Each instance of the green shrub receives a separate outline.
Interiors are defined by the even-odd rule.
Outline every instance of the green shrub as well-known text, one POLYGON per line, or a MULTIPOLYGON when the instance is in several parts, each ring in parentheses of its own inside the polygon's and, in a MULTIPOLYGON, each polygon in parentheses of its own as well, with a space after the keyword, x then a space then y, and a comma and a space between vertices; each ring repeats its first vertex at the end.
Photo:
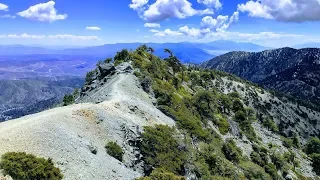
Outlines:
POLYGON ((113 157, 119 160, 120 161, 122 161, 123 155, 123 151, 121 147, 115 142, 108 142, 106 146, 105 147, 107 151, 108 154, 113 157))
POLYGON ((294 147, 293 146, 293 140, 289 138, 283 137, 281 137, 281 138, 283 145, 284 146, 288 148, 294 147))
POLYGON ((75 100, 73 95, 65 95, 63 99, 63 106, 67 106, 72 104, 76 101, 75 100))
POLYGON ((270 175, 265 172, 263 168, 257 165, 250 161, 245 161, 240 163, 240 167, 242 168, 245 175, 247 179, 254 180, 254 179, 265 180, 269 180, 271 179, 270 175))
POLYGON ((4 174, 6 175, 10 175, 13 179, 24 180, 41 180, 46 179, 55 180, 59 180, 63 178, 63 176, 59 169, 55 167, 52 161, 52 159, 48 158, 50 159, 39 158, 35 156, 30 154, 26 154, 25 152, 9 152, 4 154, 1 158, 0 165, 0 169, 3 169, 4 174))
POLYGON ((285 160, 281 154, 277 153, 273 153, 271 156, 271 160, 276 167, 278 170, 279 168, 279 170, 283 168, 286 163, 285 164, 285 160))
POLYGON ((257 164, 262 167, 265 165, 265 161, 263 161, 259 153, 254 151, 250 154, 250 157, 252 161, 253 162, 257 164))
POLYGON ((233 102, 233 111, 235 112, 240 111, 244 111, 244 107, 242 101, 241 103, 240 99, 235 99, 233 102))
POLYGON ((235 121, 239 122, 243 122, 247 120, 247 116, 245 112, 241 111, 237 111, 235 114, 235 121))
POLYGON ((222 150, 227 159, 236 163, 239 163, 242 157, 242 153, 241 149, 237 147, 235 143, 232 139, 228 139, 223 145, 222 150))
POLYGON ((90 71, 86 73, 86 75, 85 80, 87 84, 93 81, 94 77, 94 76, 96 72, 95 70, 91 71, 90 71))
POLYGON ((264 166, 265 172, 269 174, 271 174, 269 175, 273 178, 272 179, 276 180, 280 180, 282 179, 278 174, 276 167, 271 163, 268 163, 268 164, 264 166))
POLYGON ((233 99, 240 99, 241 98, 239 93, 237 92, 232 92, 228 93, 228 96, 233 99))
POLYGON ((121 50, 119 53, 118 51, 114 57, 114 61, 115 65, 118 64, 116 65, 121 64, 118 62, 122 61, 123 62, 128 60, 129 56, 129 51, 126 49, 121 50))
POLYGON ((306 147, 305 150, 307 154, 311 154, 315 153, 320 154, 320 139, 318 138, 311 138, 307 144, 306 143, 306 147))
POLYGON ((312 164, 314 172, 316 172, 317 175, 320 175, 320 154, 317 154, 315 153, 311 155, 312 160, 312 164))
POLYGON ((162 125, 157 125, 154 127, 145 127, 145 130, 142 135, 141 150, 145 164, 145 170, 147 175, 151 173, 152 168, 162 168, 168 171, 173 173, 178 174, 182 171, 185 158, 184 153, 179 150, 178 147, 179 146, 177 140, 173 137, 175 133, 175 129, 168 126, 162 125))
POLYGON ((219 128, 220 133, 224 135, 228 133, 230 126, 230 125, 226 118, 224 117, 220 114, 216 114, 215 117, 214 124, 216 124, 219 128))
POLYGON ((250 141, 257 142, 257 137, 255 132, 251 124, 251 121, 247 118, 247 114, 245 112, 241 111, 237 111, 234 118, 239 124, 239 126, 242 131, 250 141))
POLYGON ((268 163, 269 159, 268 153, 268 149, 264 148, 266 147, 261 147, 256 144, 253 144, 253 152, 259 153, 258 154, 259 158, 261 159, 260 163, 256 163, 255 161, 255 163, 261 166, 262 167, 268 163))
POLYGON ((150 175, 151 176, 135 179, 138 180, 184 180, 186 179, 182 176, 178 176, 172 173, 160 168, 161 169, 157 168, 159 169, 155 169, 150 175))
POLYGON ((268 130, 275 132, 278 132, 279 130, 276 124, 271 118, 269 118, 265 119, 262 123, 264 127, 265 126, 268 130))

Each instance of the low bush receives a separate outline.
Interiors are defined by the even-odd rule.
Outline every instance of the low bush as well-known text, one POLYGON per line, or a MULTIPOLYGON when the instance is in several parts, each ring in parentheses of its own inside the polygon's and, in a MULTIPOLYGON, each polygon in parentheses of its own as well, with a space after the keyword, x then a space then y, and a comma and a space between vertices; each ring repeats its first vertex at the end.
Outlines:
POLYGON ((277 153, 273 153, 271 156, 271 160, 278 170, 282 169, 286 163, 285 159, 284 158, 281 154, 277 153))
POLYGON ((232 139, 228 139, 223 145, 222 150, 227 159, 233 162, 238 163, 239 163, 242 157, 242 153, 241 149, 237 147, 235 143, 232 139))
POLYGON ((138 180, 184 180, 186 179, 182 176, 178 176, 174 174, 163 169, 156 169, 150 174, 151 175, 146 177, 135 179, 138 180))
POLYGON ((258 165, 257 165, 250 161, 240 162, 240 167, 242 168, 245 175, 247 179, 250 179, 269 180, 271 179, 270 175, 265 172, 263 168, 258 165))
POLYGON ((224 135, 228 133, 230 126, 230 125, 226 118, 224 117, 220 114, 216 114, 214 120, 214 124, 216 124, 219 128, 220 133, 224 135))
POLYGON ((315 153, 320 154, 320 139, 318 138, 311 138, 307 144, 306 145, 305 151, 307 154, 311 154, 315 153))
POLYGON ((24 152, 9 152, 4 154, 1 158, 0 165, 0 169, 2 169, 5 175, 10 175, 13 179, 24 180, 41 180, 46 179, 55 180, 59 180, 63 178, 63 176, 60 170, 53 165, 52 159, 48 158, 50 159, 39 158, 31 154, 28 154, 24 152))
POLYGON ((184 153, 178 149, 178 145, 179 146, 177 141, 174 137, 175 129, 168 126, 162 125, 157 125, 154 127, 145 127, 145 130, 142 135, 142 140, 140 149, 143 156, 143 159, 145 163, 145 172, 148 176, 150 174, 153 168, 161 168, 168 171, 173 173, 178 174, 183 171, 183 166, 185 159, 184 153))
POLYGON ((63 99, 63 106, 67 106, 72 104, 76 101, 75 100, 73 95, 65 95, 63 99))
POLYGON ((123 151, 121 147, 115 142, 108 142, 106 146, 105 147, 107 151, 108 154, 113 157, 119 160, 120 161, 122 161, 123 155, 123 151))
POLYGON ((320 154, 312 154, 311 156, 312 160, 312 164, 314 172, 316 172, 317 175, 320 175, 320 154))

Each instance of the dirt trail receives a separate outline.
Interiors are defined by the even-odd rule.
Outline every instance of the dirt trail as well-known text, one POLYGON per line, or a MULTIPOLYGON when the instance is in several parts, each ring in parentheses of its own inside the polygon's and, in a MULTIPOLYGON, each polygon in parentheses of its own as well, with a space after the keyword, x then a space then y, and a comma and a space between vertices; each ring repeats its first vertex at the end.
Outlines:
POLYGON ((101 103, 94 104, 90 103, 83 103, 49 110, 39 113, 23 117, 18 119, 0 123, 0 155, 9 151, 21 151, 34 154, 40 156, 53 158, 53 160, 62 171, 66 179, 133 179, 142 175, 141 173, 134 171, 107 154, 104 147, 107 141, 116 141, 119 145, 123 145, 125 141, 124 133, 121 127, 124 125, 130 127, 142 127, 147 125, 160 124, 174 125, 174 121, 162 113, 153 105, 153 101, 139 86, 136 77, 131 74, 120 73, 114 76, 110 81, 88 96, 83 102, 90 102, 101 101, 101 103), (91 152, 92 149, 97 149, 97 155, 91 152))

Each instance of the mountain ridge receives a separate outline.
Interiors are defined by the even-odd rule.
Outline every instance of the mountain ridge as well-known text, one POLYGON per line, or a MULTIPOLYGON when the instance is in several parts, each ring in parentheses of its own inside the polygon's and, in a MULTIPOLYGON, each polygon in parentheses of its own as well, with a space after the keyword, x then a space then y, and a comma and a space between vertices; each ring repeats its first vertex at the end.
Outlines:
POLYGON ((302 150, 301 146, 305 145, 309 139, 320 135, 320 111, 313 110, 285 97, 279 97, 250 82, 233 75, 219 71, 200 70, 196 67, 184 67, 169 49, 167 58, 162 59, 154 55, 151 48, 142 46, 133 51, 123 50, 114 57, 114 62, 100 62, 95 69, 87 73, 86 80, 74 105, 56 108, 18 119, 0 123, 0 155, 10 151, 24 151, 51 159, 56 166, 60 168, 66 179, 146 179, 166 176, 184 179, 219 179, 223 178, 238 179, 286 179, 317 178, 312 162, 302 150), (107 142, 115 142, 123 152, 123 159, 117 159, 104 148, 107 142))
POLYGON ((318 91, 319 76, 318 74, 320 66, 320 49, 316 48, 309 48, 297 49, 286 47, 285 48, 275 49, 252 53, 246 52, 232 52, 222 55, 200 65, 203 68, 216 69, 235 74, 246 79, 262 85, 268 88, 278 90, 282 92, 290 94, 300 98, 315 102, 319 100, 320 95, 318 91), (308 69, 309 71, 310 78, 303 78, 302 75, 298 76, 300 69, 304 71, 302 74, 308 77, 308 69), (299 85, 295 85, 294 81, 298 82, 299 85), (302 93, 305 91, 309 91, 309 93, 302 93), (306 85, 308 86, 307 88, 303 87, 306 85), (291 92, 294 88, 295 92, 291 92), (285 77, 287 78, 280 78, 285 77))

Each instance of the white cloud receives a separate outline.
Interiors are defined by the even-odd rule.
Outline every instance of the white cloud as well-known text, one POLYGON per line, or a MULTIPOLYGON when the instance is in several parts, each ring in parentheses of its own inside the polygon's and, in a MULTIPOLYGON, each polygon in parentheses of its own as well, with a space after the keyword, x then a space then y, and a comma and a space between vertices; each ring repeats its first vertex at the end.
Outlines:
POLYGON ((0 38, 17 39, 58 39, 75 40, 85 40, 83 41, 90 40, 101 40, 96 36, 80 36, 67 34, 49 35, 34 35, 23 33, 25 34, 16 34, 0 35, 0 38))
POLYGON ((8 6, 4 4, 0 3, 0 11, 8 11, 8 6))
POLYGON ((138 10, 148 3, 148 0, 132 0, 132 4, 129 4, 129 7, 135 10, 138 10))
POLYGON ((83 41, 92 40, 101 40, 96 36, 81 36, 66 34, 60 34, 56 35, 51 35, 47 36, 47 38, 52 39, 61 39, 76 40, 85 40, 83 41))
POLYGON ((156 0, 153 4, 149 5, 147 0, 132 0, 132 4, 128 6, 133 9, 138 11, 141 18, 150 23, 154 23, 162 21, 167 19, 174 18, 184 19, 184 18, 196 15, 213 14, 214 14, 213 10, 211 9, 197 10, 193 8, 191 3, 187 0, 156 0))
POLYGON ((98 31, 102 29, 99 27, 93 26, 89 26, 85 28, 88 30, 98 31))
POLYGON ((146 23, 145 22, 144 27, 155 28, 159 28, 162 26, 160 24, 156 23, 146 23))
POLYGON ((31 6, 26 10, 18 13, 16 14, 27 19, 34 20, 44 22, 52 22, 58 20, 63 20, 67 18, 67 14, 57 14, 57 11, 54 6, 55 6, 55 2, 53 1, 48 1, 50 2, 37 4, 33 6, 31 6))
POLYGON ((224 16, 220 15, 215 19, 213 17, 209 16, 207 16, 203 18, 202 19, 201 23, 200 23, 202 28, 208 28, 212 30, 215 30, 223 26, 223 24, 224 24, 228 21, 229 17, 228 16, 224 16))
POLYGON ((155 33, 157 33, 161 31, 154 29, 152 29, 148 31, 155 33))
POLYGON ((16 16, 7 14, 5 15, 0 16, 0 18, 9 18, 13 19, 17 17, 16 16))
POLYGON ((184 34, 182 33, 177 31, 173 31, 169 29, 165 29, 164 31, 159 31, 154 34, 154 36, 162 37, 167 36, 180 36, 184 34))
POLYGON ((249 16, 254 17, 260 17, 268 19, 272 19, 274 17, 267 11, 270 11, 270 9, 269 7, 258 2, 250 1, 249 0, 246 4, 242 4, 238 5, 238 10, 242 12, 249 12, 249 16))
POLYGON ((220 9, 222 7, 222 3, 218 0, 197 0, 198 3, 204 4, 210 7, 215 7, 216 9, 220 9))
POLYGON ((275 19, 279 21, 295 22, 314 21, 320 21, 320 0, 250 0, 244 4, 238 4, 238 10, 242 12, 248 12, 250 17, 259 17, 269 19, 275 19))
POLYGON ((180 28, 179 27, 179 31, 185 35, 188 36, 200 38, 204 37, 205 35, 211 32, 209 28, 205 29, 201 29, 191 28, 191 30, 188 26, 184 26, 180 28))
POLYGON ((209 16, 204 17, 201 22, 200 24, 202 29, 207 28, 208 28, 213 31, 224 31, 228 29, 232 24, 238 22, 239 18, 239 12, 234 12, 232 16, 229 19, 229 16, 225 15, 227 16, 219 15, 215 20, 213 17, 209 16))

